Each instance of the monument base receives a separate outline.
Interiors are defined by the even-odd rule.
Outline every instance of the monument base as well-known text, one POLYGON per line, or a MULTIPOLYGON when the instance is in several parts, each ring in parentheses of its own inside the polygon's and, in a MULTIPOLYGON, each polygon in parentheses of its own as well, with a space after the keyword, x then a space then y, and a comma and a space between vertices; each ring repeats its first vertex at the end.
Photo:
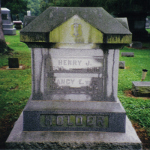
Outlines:
POLYGON ((14 28, 11 29, 7 28, 3 28, 4 35, 16 35, 16 29, 14 28))
POLYGON ((94 101, 70 101, 48 100, 30 100, 33 98, 30 98, 26 106, 23 111, 23 120, 24 124, 23 127, 23 131, 93 131, 114 132, 120 132, 125 133, 125 131, 126 113, 119 100, 119 98, 117 102, 107 102, 103 101, 99 102, 94 101))
POLYGON ((101 149, 106 150, 111 149, 115 150, 124 149, 124 150, 129 149, 136 150, 140 150, 142 149, 142 145, 131 123, 127 117, 126 120, 126 132, 124 133, 110 132, 104 132, 84 131, 59 131, 61 132, 55 131, 23 131, 23 113, 22 113, 17 121, 6 142, 6 145, 8 149, 55 149, 59 150, 68 149, 66 150, 73 149, 83 149, 81 150, 88 149, 101 149))

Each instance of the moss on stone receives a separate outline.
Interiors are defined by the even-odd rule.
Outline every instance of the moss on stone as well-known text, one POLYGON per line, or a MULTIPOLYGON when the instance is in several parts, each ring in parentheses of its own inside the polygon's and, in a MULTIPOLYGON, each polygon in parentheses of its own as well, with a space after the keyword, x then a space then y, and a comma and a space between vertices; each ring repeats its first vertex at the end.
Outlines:
POLYGON ((75 15, 64 23, 59 26, 52 31, 50 33, 49 38, 49 42, 58 43, 103 43, 103 33, 95 28, 91 25, 81 18, 79 16, 75 15))
POLYGON ((41 42, 64 43, 101 43, 126 44, 131 43, 132 39, 132 35, 130 31, 121 23, 116 19, 114 18, 102 8, 101 7, 95 8, 90 8, 70 7, 66 8, 62 7, 50 7, 45 11, 41 14, 41 15, 37 17, 30 23, 22 29, 20 33, 21 35, 21 41, 24 42, 41 42))

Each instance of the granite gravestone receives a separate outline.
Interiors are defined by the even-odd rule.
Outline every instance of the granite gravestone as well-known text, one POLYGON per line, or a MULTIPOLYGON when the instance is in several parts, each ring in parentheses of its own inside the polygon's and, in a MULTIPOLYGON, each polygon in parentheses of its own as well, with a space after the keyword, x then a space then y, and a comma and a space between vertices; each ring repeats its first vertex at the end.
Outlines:
POLYGON ((25 14, 23 22, 23 28, 26 26, 37 17, 35 16, 26 16, 25 14))
POLYGON ((134 53, 132 52, 122 52, 121 55, 123 57, 134 57, 134 53))
POLYGON ((140 49, 142 48, 142 43, 140 42, 133 42, 132 40, 132 44, 131 42, 130 47, 140 49))
POLYGON ((22 21, 20 20, 16 21, 13 21, 14 24, 16 29, 22 29, 22 21))
POLYGON ((150 82, 145 82, 147 81, 142 82, 138 81, 133 81, 132 84, 132 92, 134 96, 141 97, 150 97, 150 82))
POLYGON ((119 69, 125 69, 125 61, 119 61, 119 69))
POLYGON ((27 16, 31 16, 31 11, 27 11, 27 16))
POLYGON ((10 68, 19 68, 19 62, 18 58, 8 58, 9 69, 10 68))
POLYGON ((3 25, 2 23, 3 29, 3 31, 5 35, 15 35, 16 34, 16 30, 17 29, 13 28, 13 22, 12 24, 11 19, 10 10, 6 8, 1 8, 2 19, 3 25))
POLYGON ((50 7, 38 17, 37 17, 21 31, 21 41, 26 43, 32 50, 32 94, 30 99, 7 141, 7 145, 10 149, 12 146, 20 148, 30 148, 29 144, 33 148, 49 148, 60 149, 64 148, 73 149, 82 149, 101 148, 106 149, 110 148, 128 147, 139 149, 141 149, 141 144, 135 132, 126 116, 125 110, 123 108, 117 97, 118 72, 119 56, 119 48, 126 44, 131 43, 132 35, 130 31, 122 24, 122 20, 117 20, 110 15, 102 8, 68 8, 50 7), (17 137, 16 133, 20 133, 17 137), (18 143, 24 143, 21 145, 18 143), (43 145, 40 144, 42 141, 43 145))

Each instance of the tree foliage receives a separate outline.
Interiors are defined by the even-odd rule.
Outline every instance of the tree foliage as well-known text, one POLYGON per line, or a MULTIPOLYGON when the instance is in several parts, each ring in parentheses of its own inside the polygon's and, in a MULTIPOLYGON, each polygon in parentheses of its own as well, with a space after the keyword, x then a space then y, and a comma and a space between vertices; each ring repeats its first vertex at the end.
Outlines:
POLYGON ((41 0, 40 7, 42 13, 44 10, 50 6, 55 6, 72 7, 102 7, 110 13, 119 14, 117 13, 130 12, 147 12, 149 7, 150 7, 150 0, 41 0))
MULTIPOLYGON (((18 14, 20 19, 23 20, 23 18, 27 11, 27 5, 28 1, 26 0, 2 0, 1 4, 3 8, 4 7, 5 7, 11 10, 11 14, 14 16, 16 16, 18 14)), ((13 17, 14 19, 16 18, 14 17, 13 17)))
POLYGON ((40 0, 28 0, 28 2, 27 6, 28 10, 32 11, 31 12, 31 15, 34 16, 38 16, 40 13, 40 0))

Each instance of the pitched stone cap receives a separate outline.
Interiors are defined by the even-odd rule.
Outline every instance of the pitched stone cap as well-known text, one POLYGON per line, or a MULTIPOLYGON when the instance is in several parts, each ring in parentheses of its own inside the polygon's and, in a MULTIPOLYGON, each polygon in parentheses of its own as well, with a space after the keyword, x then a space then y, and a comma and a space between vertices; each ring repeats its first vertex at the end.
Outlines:
MULTIPOLYGON (((124 44, 131 43, 132 39, 132 34, 127 27, 121 24, 118 20, 113 17, 101 7, 68 7, 49 7, 49 8, 45 10, 42 14, 37 17, 30 23, 24 28, 22 29, 20 33, 22 42, 36 42, 57 43, 107 43, 124 44), (70 39, 70 37, 66 39, 67 40, 58 39, 58 35, 67 35, 71 33, 72 31, 69 31, 68 24, 71 23, 70 26, 70 30, 74 30, 73 31, 78 33, 72 33, 72 37, 76 36, 74 41, 68 41, 67 39, 70 39), (86 28, 92 33, 85 33, 87 34, 85 37, 83 29, 86 28), (75 26, 71 27, 71 26, 73 23, 77 25, 75 30, 75 26), (64 27, 68 27, 65 33, 63 29, 64 27), (87 35, 90 37, 87 40, 83 38, 88 36, 87 35), (77 36, 79 37, 80 35, 80 39, 76 40, 77 36), (73 20, 77 20, 76 22, 73 20), (82 40, 81 36, 83 36, 82 40)), ((63 37, 63 39, 67 38, 63 37)))
POLYGON ((1 8, 1 11, 11 11, 7 8, 1 8))
POLYGON ((116 18, 125 28, 129 29, 127 18, 116 18))
POLYGON ((26 26, 36 18, 36 16, 26 16, 25 14, 23 22, 23 27, 25 27, 26 26))

